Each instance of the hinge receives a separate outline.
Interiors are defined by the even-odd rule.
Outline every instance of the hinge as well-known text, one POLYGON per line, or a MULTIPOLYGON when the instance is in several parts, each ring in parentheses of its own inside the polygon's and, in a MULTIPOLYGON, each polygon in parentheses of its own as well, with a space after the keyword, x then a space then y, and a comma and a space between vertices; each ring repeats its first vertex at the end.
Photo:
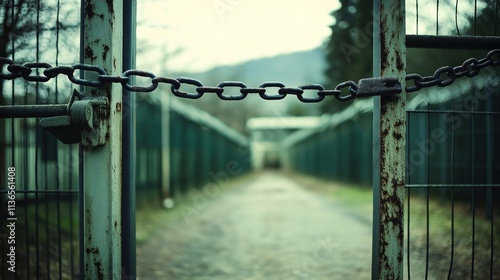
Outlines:
POLYGON ((81 100, 75 101, 70 100, 68 112, 68 115, 48 117, 42 118, 39 123, 41 127, 47 130, 63 143, 70 144, 81 143, 82 145, 90 147, 104 145, 106 141, 109 115, 109 100, 105 97, 86 97, 81 100))

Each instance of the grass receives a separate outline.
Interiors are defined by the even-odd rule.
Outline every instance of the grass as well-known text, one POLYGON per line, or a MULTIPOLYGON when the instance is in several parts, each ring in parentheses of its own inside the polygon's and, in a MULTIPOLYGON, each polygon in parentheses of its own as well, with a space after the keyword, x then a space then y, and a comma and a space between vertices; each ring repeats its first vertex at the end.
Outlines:
POLYGON ((354 213, 365 216, 371 219, 373 209, 372 203, 373 197, 371 188, 354 184, 334 182, 328 180, 320 179, 302 174, 292 174, 288 173, 285 175, 296 181, 307 189, 320 194, 331 201, 342 205, 354 213))
MULTIPOLYGON (((416 275, 424 275, 426 265, 429 271, 429 275, 433 275, 439 278, 447 278, 450 266, 452 266, 451 279, 458 279, 471 278, 472 266, 474 267, 474 279, 490 279, 490 268, 493 268, 492 279, 500 279, 500 268, 491 263, 492 253, 496 264, 500 259, 500 222, 498 218, 491 220, 486 218, 485 211, 478 207, 474 217, 470 203, 461 201, 452 206, 451 202, 430 196, 428 205, 425 195, 410 195, 410 259, 425 259, 429 253, 429 264, 415 262, 420 272, 415 271, 416 275), (472 260, 473 246, 474 244, 474 263, 472 260), (452 208, 454 212, 453 223, 452 225, 452 208), (453 264, 451 259, 453 251, 453 264), (473 240, 473 228, 475 236, 473 240), (427 231, 429 241, 427 243, 427 231)), ((493 216, 500 217, 498 212, 493 216)))
MULTIPOLYGON (((429 221, 428 275, 430 279, 447 279, 450 266, 453 246, 453 259, 451 279, 470 279, 472 268, 472 245, 474 245, 474 279, 490 279, 490 269, 493 269, 491 279, 500 279, 500 266, 494 264, 500 263, 500 211, 495 212, 493 221, 487 218, 483 207, 477 207, 474 221, 474 244, 472 239, 472 210, 471 203, 463 200, 455 201, 453 227, 454 239, 452 244, 452 238, 451 201, 430 195, 427 213, 427 197, 413 193, 409 200, 407 195, 405 201, 405 274, 407 274, 408 240, 408 201, 410 205, 410 229, 409 233, 410 241, 410 270, 412 279, 424 279, 426 267, 427 249, 427 221, 429 221), (493 265, 490 261, 493 252, 493 265)), ((308 189, 318 193, 356 213, 371 217, 372 209, 372 192, 371 188, 350 184, 339 183, 323 180, 308 176, 295 174, 288 174, 308 189)))
MULTIPOLYGON (((71 202, 69 197, 62 195, 56 198, 60 199, 57 203, 54 196, 47 196, 39 195, 37 199, 33 198, 22 203, 19 200, 16 206, 16 265, 18 269, 17 279, 34 278, 63 278, 67 279, 77 277, 70 272, 78 273, 79 262, 78 251, 78 203, 75 198, 71 202)), ((1 249, 6 250, 7 246, 3 245, 1 249)), ((6 253, 2 251, 2 256, 6 253)))
MULTIPOLYGON (((405 223, 408 223, 408 201, 410 205, 410 230, 409 235, 411 275, 413 279, 423 279, 427 265, 430 278, 442 279, 447 278, 453 249, 452 279, 460 279, 471 278, 472 258, 472 245, 474 245, 474 279, 490 279, 491 253, 493 248, 494 263, 500 263, 500 212, 495 212, 493 222, 485 217, 485 212, 478 207, 475 216, 474 244, 472 239, 472 209, 470 203, 462 202, 454 202, 454 242, 451 241, 452 226, 451 217, 452 202, 431 195, 428 205, 425 195, 412 192, 410 199, 406 198, 405 223), (493 227, 493 244, 490 240, 493 227), (425 263, 427 252, 429 263, 425 263), (427 236, 430 240, 427 246, 427 236), (429 226, 427 231, 427 221, 429 226)), ((52 197, 46 201, 42 196, 38 204, 38 216, 36 212, 36 203, 20 204, 16 207, 18 220, 16 232, 17 246, 20 260, 29 253, 31 272, 33 277, 36 252, 35 240, 36 222, 39 226, 38 234, 40 273, 45 275, 47 268, 51 270, 54 277, 58 272, 58 225, 61 230, 61 249, 63 253, 62 273, 69 271, 70 247, 73 246, 73 254, 78 254, 78 205, 75 199, 72 203, 73 214, 69 212, 70 202, 66 199, 59 202, 60 213, 58 219, 58 208, 52 197), (73 225, 73 244, 70 243, 70 229, 73 225), (29 250, 26 244, 27 237, 29 241, 29 250), (51 264, 47 265, 49 258, 51 264)), ((284 174, 307 188, 334 202, 344 206, 352 212, 371 219, 372 207, 372 189, 352 184, 337 183, 297 174, 284 174)), ((186 207, 192 207, 193 200, 200 196, 200 191, 191 191, 175 199, 176 206, 171 209, 160 208, 157 204, 147 203, 136 212, 136 236, 138 244, 144 243, 160 231, 184 218, 186 207)), ((217 194, 255 178, 255 173, 231 179, 231 182, 217 194)), ((500 266, 493 266, 492 279, 500 279, 500 266)), ((78 256, 74 262, 78 270, 78 256)), ((405 224, 406 237, 408 224, 405 224)), ((408 256, 406 247, 404 257, 408 256)), ((409 242, 406 238, 405 248, 409 242)), ((408 262, 405 257, 405 267, 408 262)), ((208 199, 216 199, 216 196, 208 199)))
POLYGON ((143 204, 136 210, 136 240, 137 244, 144 243, 155 235, 164 227, 184 219, 190 215, 189 211, 196 208, 196 202, 201 197, 210 201, 217 198, 217 196, 222 194, 224 191, 236 186, 243 184, 254 178, 255 174, 251 173, 232 178, 227 184, 226 184, 220 188, 219 192, 215 195, 206 196, 198 189, 191 190, 174 198, 175 206, 169 209, 155 206, 159 204, 143 204))

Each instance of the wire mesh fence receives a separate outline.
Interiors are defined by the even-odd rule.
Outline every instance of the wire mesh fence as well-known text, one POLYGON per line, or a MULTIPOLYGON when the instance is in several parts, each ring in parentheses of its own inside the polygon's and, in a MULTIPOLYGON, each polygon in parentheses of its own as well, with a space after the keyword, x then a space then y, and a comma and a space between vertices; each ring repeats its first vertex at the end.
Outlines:
POLYGON ((414 99, 415 108, 407 111, 408 121, 408 128, 406 232, 406 245, 407 275, 418 279, 431 277, 446 278, 496 279, 500 272, 495 264, 500 256, 498 252, 500 235, 498 229, 500 223, 496 217, 500 212, 498 201, 500 197, 498 150, 495 144, 500 134, 495 125, 500 119, 498 103, 498 76, 481 79, 465 87, 453 90, 446 101, 441 95, 442 100, 439 104, 414 99))
MULTIPOLYGON (((499 134, 496 124, 500 119, 498 103, 499 83, 499 72, 495 69, 490 69, 487 73, 468 83, 433 93, 425 101, 425 95, 417 95, 410 101, 407 112, 407 170, 405 258, 405 274, 408 279, 497 279, 500 275, 497 267, 500 245, 499 221, 496 217, 499 213, 499 169, 497 141, 499 134)), ((498 19, 499 1, 431 1, 407 1, 407 33, 431 35, 442 41, 431 46, 419 45, 417 49, 409 49, 408 55, 426 54, 448 57, 476 54, 473 49, 488 49, 488 41, 498 35, 499 25, 498 19), (460 49, 454 51, 429 50, 422 47, 460 49), (454 38, 468 38, 470 42, 452 43, 454 38)), ((419 68, 418 63, 409 63, 408 68, 419 68)))
POLYGON ((78 166, 80 160, 78 146, 74 145, 67 146, 60 143, 52 136, 37 126, 34 119, 11 119, 5 122, 7 127, 2 138, 5 142, 2 148, 2 159, 5 165, 1 180, 12 184, 0 190, 1 200, 1 219, 2 237, 0 245, 2 264, 2 279, 9 279, 14 275, 16 279, 34 279, 43 278, 50 279, 77 278, 79 274, 78 187, 78 166))
MULTIPOLYGON (((0 119, 0 180, 2 187, 0 191, 0 223, 1 279, 72 279, 80 276, 79 261, 78 165, 80 160, 78 145, 62 145, 51 135, 38 126, 38 119, 0 119)), ((79 1, 9 1, 3 1, 0 9, 1 25, 0 56, 14 59, 24 62, 44 59, 56 65, 61 61, 73 61, 78 60, 79 33, 80 19, 79 1)), ((68 82, 57 79, 48 83, 27 83, 23 81, 9 81, 0 79, 0 105, 42 104, 65 103, 73 89, 68 82)), ((44 69, 35 69, 36 74, 44 69)))
MULTIPOLYGON (((499 75, 492 70, 474 80, 462 81, 449 88, 426 90, 413 98, 407 105, 407 175, 405 221, 405 278, 422 279, 463 279, 467 278, 482 279, 497 279, 500 271, 496 265, 500 256, 500 220, 496 217, 500 214, 499 151, 495 144, 500 136, 496 123, 500 121, 499 94, 499 75)), ((344 111, 324 118, 323 124, 312 130, 297 132, 283 142, 282 160, 286 169, 357 185, 371 186, 369 155, 373 137, 370 132, 372 113, 371 101, 361 101, 344 111)))

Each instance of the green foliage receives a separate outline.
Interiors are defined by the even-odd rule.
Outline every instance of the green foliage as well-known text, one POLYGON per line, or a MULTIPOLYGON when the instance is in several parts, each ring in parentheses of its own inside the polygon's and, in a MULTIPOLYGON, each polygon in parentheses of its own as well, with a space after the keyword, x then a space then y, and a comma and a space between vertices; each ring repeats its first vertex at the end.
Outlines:
MULTIPOLYGON (((331 27, 332 33, 325 45, 328 66, 325 72, 328 88, 334 88, 338 83, 348 80, 358 81, 359 79, 372 76, 373 15, 372 11, 373 6, 359 0, 340 0, 341 7, 331 14, 335 21, 331 27)), ((452 66, 460 65, 466 59, 471 57, 482 58, 488 52, 484 50, 454 50, 432 49, 407 49, 407 73, 418 73, 422 75, 432 75, 437 68, 447 65, 452 66)), ((466 19, 459 22, 459 26, 445 31, 440 28, 439 34, 453 35, 492 36, 497 36, 500 31, 500 22, 497 18, 496 6, 485 0, 478 2, 477 17, 474 19, 474 11, 464 5, 459 6, 459 17, 466 19)), ((352 104, 352 102, 341 103, 334 99, 325 99, 320 110, 324 113, 334 113, 352 104)), ((420 26, 425 25, 427 30, 434 30, 436 25, 435 18, 421 14, 420 26)), ((440 23, 453 20, 454 16, 442 10, 440 14, 440 23)), ((449 10, 454 10, 455 6, 449 3, 441 3, 449 10)), ((433 1, 428 5, 436 5, 433 1)), ((451 28, 449 23, 447 29, 451 28)))
MULTIPOLYGON (((326 45, 326 55, 328 62, 328 66, 325 73, 327 78, 327 88, 334 88, 338 83, 348 80, 358 80, 372 75, 372 30, 373 25, 372 20, 372 5, 368 5, 364 2, 356 0, 341 0, 341 7, 332 13, 335 23, 331 26, 332 32, 330 37, 326 45)), ((351 104, 338 102, 336 99, 327 99, 322 106, 322 111, 326 113, 333 113, 351 104)))

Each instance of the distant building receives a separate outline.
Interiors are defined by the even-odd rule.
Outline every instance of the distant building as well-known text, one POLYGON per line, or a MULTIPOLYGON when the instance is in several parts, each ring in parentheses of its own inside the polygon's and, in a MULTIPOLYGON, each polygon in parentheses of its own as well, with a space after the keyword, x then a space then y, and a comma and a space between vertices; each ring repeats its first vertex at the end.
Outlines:
POLYGON ((311 129, 317 127, 321 121, 321 117, 263 117, 259 118, 252 118, 247 121, 247 129, 250 135, 252 160, 252 166, 254 169, 273 168, 280 168, 281 166, 279 145, 281 141, 291 134, 299 130, 306 129, 311 129))

